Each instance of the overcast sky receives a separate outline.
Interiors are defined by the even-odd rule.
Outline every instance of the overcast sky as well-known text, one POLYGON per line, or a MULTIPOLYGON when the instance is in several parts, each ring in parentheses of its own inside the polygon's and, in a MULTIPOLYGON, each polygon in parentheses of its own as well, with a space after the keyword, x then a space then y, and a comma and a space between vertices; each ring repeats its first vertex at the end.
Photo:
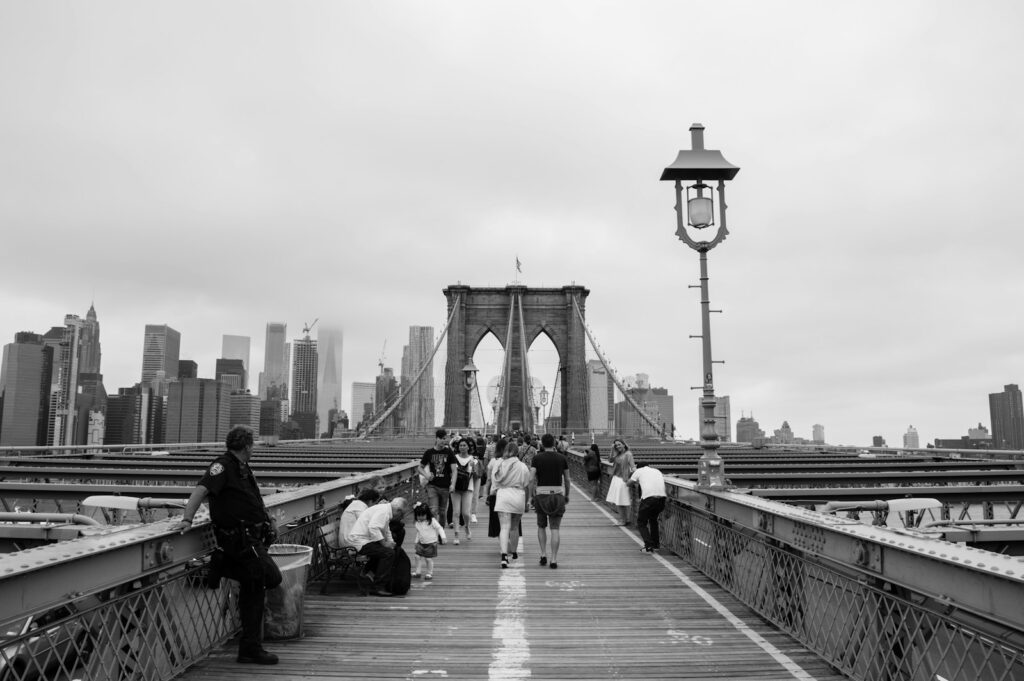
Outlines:
POLYGON ((675 237, 674 190, 659 174, 689 142, 690 124, 706 125, 706 143, 742 169, 728 188, 730 237, 709 254, 712 329, 718 393, 731 396, 733 419, 752 414, 769 434, 786 419, 799 437, 820 422, 830 443, 869 444, 875 434, 896 445, 911 424, 926 442, 965 435, 969 426, 989 425, 988 394, 1024 380, 1021 249, 1024 136, 1024 10, 1019 2, 253 2, 7 2, 0 7, 0 344, 22 329, 41 333, 95 304, 101 326, 104 380, 109 392, 140 380, 143 325, 167 323, 182 333, 181 353, 211 377, 223 333, 252 336, 254 373, 261 369, 265 322, 286 321, 291 339, 315 318, 344 328, 343 408, 350 409, 351 381, 372 381, 386 339, 386 364, 398 368, 409 325, 444 326, 446 285, 502 286, 512 281, 517 254, 528 286, 586 285, 588 321, 615 368, 623 375, 645 373, 676 396, 676 423, 681 436, 698 437, 696 386, 701 377, 700 318, 697 254, 675 237))

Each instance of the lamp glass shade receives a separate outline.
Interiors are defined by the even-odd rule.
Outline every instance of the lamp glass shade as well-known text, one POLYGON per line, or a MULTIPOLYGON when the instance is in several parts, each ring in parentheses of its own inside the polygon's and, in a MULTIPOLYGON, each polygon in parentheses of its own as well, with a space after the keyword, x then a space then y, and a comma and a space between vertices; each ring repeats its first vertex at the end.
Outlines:
POLYGON ((691 198, 687 201, 688 224, 698 229, 706 228, 714 223, 713 202, 710 197, 699 196, 691 198))

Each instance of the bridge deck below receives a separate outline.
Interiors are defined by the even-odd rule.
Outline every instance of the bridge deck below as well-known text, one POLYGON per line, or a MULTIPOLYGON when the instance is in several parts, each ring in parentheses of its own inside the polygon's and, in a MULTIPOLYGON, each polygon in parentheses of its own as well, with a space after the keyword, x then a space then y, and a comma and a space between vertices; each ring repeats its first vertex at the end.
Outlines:
MULTIPOLYGON (((641 554, 638 534, 631 528, 616 527, 611 514, 575 489, 564 520, 558 570, 540 566, 535 515, 524 516, 524 551, 510 569, 499 569, 497 540, 487 537, 485 505, 470 541, 441 547, 432 582, 415 579, 409 595, 399 598, 363 597, 350 580, 332 583, 327 595, 319 595, 319 584, 310 585, 306 598, 303 638, 293 641, 267 642, 266 647, 280 655, 280 665, 270 667, 236 664, 234 642, 219 649, 179 677, 185 681, 244 679, 563 679, 723 679, 736 680, 815 679, 837 681, 844 678, 794 640, 770 627, 737 600, 672 554, 641 554)), ((415 534, 411 531, 404 545, 411 551, 415 534)))

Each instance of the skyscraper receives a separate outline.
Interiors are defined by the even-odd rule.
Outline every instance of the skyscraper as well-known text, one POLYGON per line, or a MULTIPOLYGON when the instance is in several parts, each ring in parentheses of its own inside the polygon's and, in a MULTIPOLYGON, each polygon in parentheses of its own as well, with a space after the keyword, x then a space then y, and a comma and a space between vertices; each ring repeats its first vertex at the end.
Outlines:
POLYGON ((353 382, 352 387, 352 395, 351 420, 354 425, 358 425, 364 422, 365 418, 372 414, 374 410, 375 402, 376 384, 365 382, 353 382))
POLYGON ((1024 449, 1024 404, 1022 404, 1022 394, 1017 384, 1006 384, 1002 393, 989 394, 990 414, 992 429, 993 449, 1010 449, 1017 450, 1024 449))
MULTIPOLYGON (((435 415, 433 365, 432 358, 427 366, 420 374, 420 370, 430 357, 434 347, 434 328, 427 326, 409 326, 409 344, 403 348, 401 383, 404 400, 401 407, 406 433, 419 434, 428 432, 436 425, 434 421, 435 415), (421 376, 414 387, 412 382, 418 374, 421 376)), ((352 411, 356 413, 355 404, 352 411)))
POLYGON ((589 430, 606 433, 614 430, 614 384, 600 360, 588 360, 587 369, 589 392, 589 430))
POLYGON ((235 359, 217 358, 215 365, 215 380, 222 382, 229 386, 229 391, 239 391, 244 392, 247 381, 247 376, 242 359, 235 359))
POLYGON ((65 315, 64 327, 54 327, 44 335, 44 342, 53 348, 53 369, 51 375, 49 417, 47 436, 47 444, 56 446, 78 444, 75 440, 79 386, 79 369, 83 320, 76 315, 65 315))
POLYGON ((647 375, 641 374, 633 385, 641 384, 647 386, 644 390, 638 387, 627 388, 631 398, 659 427, 654 427, 645 419, 625 399, 615 405, 615 427, 617 432, 627 437, 660 437, 663 429, 666 436, 671 433, 673 425, 674 399, 665 388, 651 388, 647 375))
POLYGON ((167 325, 145 325, 141 382, 145 385, 150 385, 156 378, 161 378, 165 381, 172 380, 177 376, 180 351, 180 333, 167 325))
POLYGON ((222 350, 221 357, 225 359, 241 360, 243 369, 241 390, 247 390, 250 364, 250 354, 251 340, 249 336, 229 335, 222 335, 222 350))
POLYGON ((42 446, 46 444, 49 411, 53 348, 44 344, 42 335, 26 332, 16 333, 14 342, 4 346, 0 374, 0 446, 42 446))
POLYGON ((920 447, 919 435, 917 430, 911 425, 903 436, 903 448, 916 449, 920 447))
POLYGON ((765 439, 765 433, 760 427, 758 422, 751 416, 741 416, 736 425, 736 441, 739 443, 753 443, 765 439))
POLYGON ((290 345, 286 342, 287 324, 277 322, 269 322, 266 326, 264 369, 259 378, 259 394, 262 399, 272 399, 287 400, 288 394, 287 389, 290 345))
POLYGON ((231 412, 230 391, 224 384, 213 379, 186 379, 170 383, 168 387, 167 406, 167 421, 165 439, 166 443, 223 442, 229 429, 231 412))
POLYGON ((302 427, 302 437, 308 439, 314 438, 318 435, 316 422, 317 406, 317 388, 318 360, 317 341, 310 339, 308 332, 305 338, 294 340, 294 347, 292 373, 292 418, 302 427))
POLYGON ((331 409, 340 409, 341 395, 343 332, 341 328, 322 323, 318 328, 318 354, 319 358, 317 411, 321 431, 328 431, 329 415, 331 409))
POLYGON ((820 424, 814 424, 812 427, 812 439, 815 444, 825 444, 824 426, 820 424))
MULTIPOLYGON (((375 386, 375 403, 381 407, 390 406, 397 397, 398 385, 392 368, 383 368, 382 373, 377 376, 375 386)), ((389 434, 395 434, 401 426, 398 409, 390 413, 386 419, 381 423, 376 431, 389 434)), ((375 414, 376 419, 382 414, 375 414)))
POLYGON ((100 328, 94 306, 90 305, 82 330, 80 373, 101 374, 101 361, 100 328))

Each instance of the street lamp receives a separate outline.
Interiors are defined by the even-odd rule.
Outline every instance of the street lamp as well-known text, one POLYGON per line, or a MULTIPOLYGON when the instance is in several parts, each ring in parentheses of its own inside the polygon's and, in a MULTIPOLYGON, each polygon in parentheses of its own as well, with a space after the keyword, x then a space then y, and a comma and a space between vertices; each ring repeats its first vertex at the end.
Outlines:
POLYGON ((677 223, 676 236, 700 255, 700 280, 702 319, 703 384, 701 445, 703 453, 698 462, 698 487, 725 488, 724 464, 718 453, 720 444, 715 426, 715 399, 711 347, 709 297, 708 291, 707 252, 724 240, 728 233, 726 225, 725 181, 733 179, 740 169, 726 161, 719 150, 705 150, 703 135, 704 127, 697 122, 691 126, 691 150, 680 150, 674 163, 665 168, 660 179, 675 182, 677 223), (714 196, 718 195, 718 214, 719 222, 715 236, 709 241, 697 241, 688 233, 688 228, 699 231, 715 225, 714 196), (703 182, 717 180, 717 189, 703 182), (686 186, 684 203, 684 182, 693 182, 686 186))
POLYGON ((464 375, 464 386, 469 394, 466 400, 466 408, 465 412, 466 420, 466 426, 471 428, 472 395, 472 391, 476 384, 476 375, 478 370, 471 360, 462 368, 464 375))
MULTIPOLYGON (((545 386, 542 386, 539 396, 540 396, 541 411, 545 413, 546 418, 547 412, 545 408, 547 404, 548 400, 549 394, 545 386)), ((542 431, 547 429, 542 425, 542 431)))

